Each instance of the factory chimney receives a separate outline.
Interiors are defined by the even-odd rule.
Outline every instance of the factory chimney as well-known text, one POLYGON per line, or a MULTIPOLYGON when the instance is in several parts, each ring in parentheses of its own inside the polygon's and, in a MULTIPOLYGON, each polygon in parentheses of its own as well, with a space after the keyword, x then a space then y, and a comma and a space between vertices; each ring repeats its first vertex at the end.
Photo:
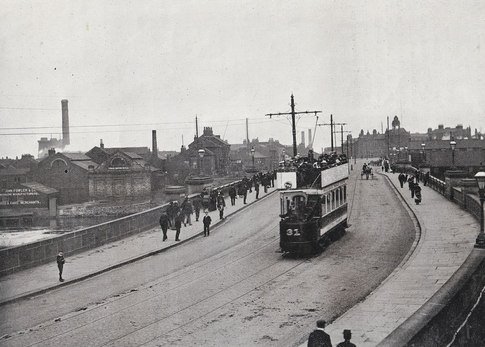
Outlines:
POLYGON ((152 130, 152 154, 153 158, 157 158, 158 156, 157 139, 156 134, 156 130, 152 130))
POLYGON ((301 143, 303 147, 304 149, 305 147, 305 132, 303 131, 301 131, 301 143))
POLYGON ((312 129, 308 129, 308 145, 309 149, 312 149, 313 144, 312 141, 312 129))
POLYGON ((100 139, 100 148, 103 149, 104 149, 104 144, 102 139, 100 139))
POLYGON ((63 146, 70 145, 69 126, 68 103, 68 100, 64 99, 62 101, 61 99, 62 113, 62 142, 63 146))

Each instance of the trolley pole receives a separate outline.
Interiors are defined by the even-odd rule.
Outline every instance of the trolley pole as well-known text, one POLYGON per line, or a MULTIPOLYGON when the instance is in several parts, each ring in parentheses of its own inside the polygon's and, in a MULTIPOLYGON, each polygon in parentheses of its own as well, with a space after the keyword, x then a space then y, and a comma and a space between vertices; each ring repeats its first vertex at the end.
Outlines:
POLYGON ((271 118, 274 116, 291 115, 292 125, 292 130, 293 150, 293 157, 297 156, 296 130, 296 115, 305 114, 313 114, 317 117, 317 114, 323 112, 321 111, 307 111, 295 112, 295 108, 294 97, 292 93, 291 98, 291 102, 290 104, 291 108, 291 112, 283 113, 270 113, 265 115, 271 118))

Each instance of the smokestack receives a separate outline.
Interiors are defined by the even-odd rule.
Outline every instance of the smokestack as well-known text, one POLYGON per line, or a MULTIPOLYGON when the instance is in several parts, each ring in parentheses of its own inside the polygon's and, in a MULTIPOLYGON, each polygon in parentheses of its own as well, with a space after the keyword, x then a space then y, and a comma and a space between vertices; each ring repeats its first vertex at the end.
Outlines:
POLYGON ((305 146, 305 132, 303 131, 301 131, 301 143, 304 148, 305 146))
POLYGON ((156 158, 157 156, 158 158, 157 138, 156 135, 156 130, 152 130, 152 156, 156 158))
POLYGON ((103 149, 104 149, 104 144, 102 139, 100 139, 100 148, 103 149))
POLYGON ((70 144, 69 126, 68 105, 68 100, 64 99, 62 101, 61 99, 62 113, 62 136, 63 134, 62 141, 63 145, 65 146, 70 144))
POLYGON ((308 129, 308 135, 309 149, 312 149, 313 144, 312 141, 312 129, 308 129))

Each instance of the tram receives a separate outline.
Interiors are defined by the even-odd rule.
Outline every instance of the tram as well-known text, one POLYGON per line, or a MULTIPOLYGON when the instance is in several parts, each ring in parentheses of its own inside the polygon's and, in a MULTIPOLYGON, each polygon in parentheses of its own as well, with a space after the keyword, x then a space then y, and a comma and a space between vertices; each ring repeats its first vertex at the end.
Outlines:
POLYGON ((304 255, 319 253, 325 249, 329 244, 338 239, 343 235, 347 226, 347 194, 348 166, 346 162, 339 165, 319 170, 312 169, 311 180, 301 180, 301 173, 297 171, 277 171, 277 186, 280 190, 280 247, 283 252, 304 255))

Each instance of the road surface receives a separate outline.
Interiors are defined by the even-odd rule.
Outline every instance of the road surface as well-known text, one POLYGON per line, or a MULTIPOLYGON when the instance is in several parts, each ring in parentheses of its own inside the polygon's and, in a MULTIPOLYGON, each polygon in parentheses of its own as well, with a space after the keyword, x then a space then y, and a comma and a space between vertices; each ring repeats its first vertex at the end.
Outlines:
POLYGON ((319 256, 300 259, 284 257, 278 251, 279 197, 276 193, 229 218, 220 226, 213 230, 210 237, 201 237, 170 250, 75 284, 58 289, 28 300, 1 307, 0 346, 171 346, 176 345, 233 346, 268 345, 283 346, 296 345, 307 337, 316 320, 321 318, 331 321, 361 300, 382 282, 402 260, 412 244, 415 232, 412 221, 383 176, 376 175, 375 180, 360 180, 354 171, 349 190, 353 201, 349 227, 345 236, 319 256))

